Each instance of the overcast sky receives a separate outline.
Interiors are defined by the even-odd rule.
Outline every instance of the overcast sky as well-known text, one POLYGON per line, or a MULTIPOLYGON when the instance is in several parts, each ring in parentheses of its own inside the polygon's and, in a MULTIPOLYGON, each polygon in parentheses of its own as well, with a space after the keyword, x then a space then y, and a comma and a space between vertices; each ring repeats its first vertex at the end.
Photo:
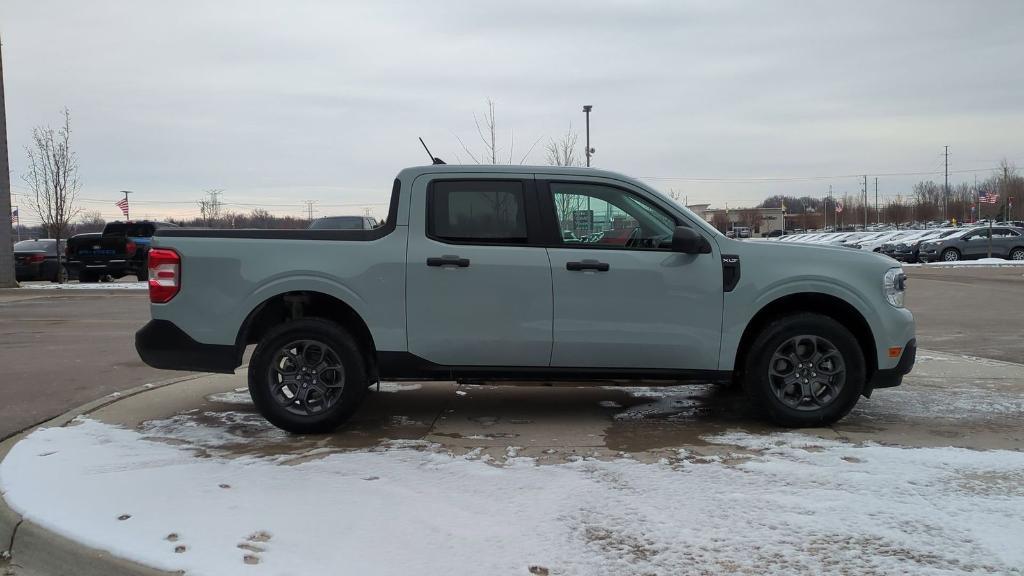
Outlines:
POLYGON ((467 159, 455 136, 478 148, 472 114, 484 112, 488 96, 496 102, 500 141, 505 151, 514 130, 516 159, 540 138, 527 163, 544 163, 543 143, 572 126, 583 133, 582 104, 592 104, 593 165, 644 178, 662 190, 677 189, 693 203, 753 205, 771 193, 826 195, 830 183, 838 194, 859 190, 859 174, 877 175, 884 198, 906 192, 918 178, 941 178, 943 145, 950 145, 951 182, 986 177, 1003 156, 1024 167, 1024 2, 701 2, 423 2, 91 1, 4 0, 0 6, 13 193, 24 193, 25 146, 34 125, 58 123, 61 108, 70 107, 86 207, 114 219, 119 190, 134 190, 135 216, 194 215, 203 189, 224 188, 223 200, 239 211, 263 204, 277 214, 301 214, 304 199, 318 200, 318 214, 359 213, 368 205, 381 217, 392 178, 400 168, 427 160, 416 138, 422 135, 435 154, 450 162, 467 159), (932 176, 886 176, 886 173, 935 172, 932 176))

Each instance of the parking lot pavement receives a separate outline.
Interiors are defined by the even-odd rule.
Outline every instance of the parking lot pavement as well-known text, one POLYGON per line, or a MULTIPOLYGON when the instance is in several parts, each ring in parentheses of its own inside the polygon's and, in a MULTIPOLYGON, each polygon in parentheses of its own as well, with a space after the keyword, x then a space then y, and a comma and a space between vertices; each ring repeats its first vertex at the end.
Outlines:
POLYGON ((900 388, 879 391, 835 427, 790 432, 767 426, 750 411, 744 398, 712 385, 636 388, 569 385, 537 386, 483 386, 448 383, 386 383, 368 399, 351 424, 330 435, 293 436, 272 427, 254 412, 242 376, 213 375, 140 393, 101 408, 65 427, 37 431, 20 441, 0 465, 0 488, 9 504, 36 524, 157 569, 228 575, 299 570, 304 573, 328 572, 342 562, 361 573, 531 573, 537 574, 674 573, 682 565, 696 571, 762 574, 766 565, 784 574, 817 574, 841 564, 849 574, 940 572, 1012 573, 1024 560, 1016 538, 1024 527, 1024 492, 1020 491, 1024 438, 1018 415, 1024 410, 1024 366, 921 350, 919 367, 900 388), (300 542, 321 551, 310 556, 300 542))
POLYGON ((0 439, 75 407, 111 393, 143 384, 177 376, 181 373, 152 369, 140 360, 134 349, 134 332, 149 320, 148 298, 145 292, 92 290, 87 291, 14 289, 0 291, 0 364, 5 368, 0 385, 0 439))
POLYGON ((907 267, 908 285, 906 304, 916 317, 919 344, 926 348, 953 353, 1024 363, 1024 268, 963 268, 907 267))

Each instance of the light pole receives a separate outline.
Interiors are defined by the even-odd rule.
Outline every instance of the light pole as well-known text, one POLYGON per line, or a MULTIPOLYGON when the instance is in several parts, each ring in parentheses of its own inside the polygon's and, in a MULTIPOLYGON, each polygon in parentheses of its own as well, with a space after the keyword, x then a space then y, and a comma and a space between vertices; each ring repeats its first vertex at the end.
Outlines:
POLYGON ((128 198, 129 193, 130 195, 134 191, 121 190, 123 191, 119 191, 124 194, 124 209, 123 209, 126 222, 129 218, 130 208, 128 198))
POLYGON ((584 105, 583 109, 586 119, 586 150, 585 148, 586 164, 589 168, 591 164, 591 156, 594 151, 590 145, 590 123, 589 119, 590 113, 593 107, 592 105, 584 105))

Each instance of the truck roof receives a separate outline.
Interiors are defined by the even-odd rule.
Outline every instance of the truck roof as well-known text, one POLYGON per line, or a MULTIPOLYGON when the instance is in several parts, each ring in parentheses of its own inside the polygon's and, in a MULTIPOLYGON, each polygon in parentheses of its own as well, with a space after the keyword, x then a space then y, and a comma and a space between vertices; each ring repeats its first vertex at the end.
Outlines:
POLYGON ((619 173, 594 168, 540 165, 521 165, 446 164, 442 165, 430 165, 409 167, 401 171, 398 177, 413 177, 423 174, 448 173, 498 173, 566 175, 604 177, 627 181, 636 182, 635 179, 619 173))

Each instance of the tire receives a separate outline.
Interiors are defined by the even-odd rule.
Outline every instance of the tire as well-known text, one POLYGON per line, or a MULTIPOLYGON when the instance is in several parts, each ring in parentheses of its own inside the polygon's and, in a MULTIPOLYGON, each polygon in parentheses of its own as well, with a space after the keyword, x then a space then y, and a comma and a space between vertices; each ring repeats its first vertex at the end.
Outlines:
POLYGON ((961 260, 961 255, 958 249, 952 248, 948 248, 941 253, 941 258, 943 261, 950 262, 957 261, 961 260))
POLYGON ((333 431, 353 414, 365 396, 369 385, 366 368, 361 349, 350 333, 336 323, 321 318, 306 318, 286 322, 270 330, 257 345, 249 364, 248 377, 249 391, 257 410, 272 424, 289 432, 300 434, 324 433, 333 431), (327 369, 325 363, 336 367, 327 369))
POLYGON ((1011 250, 1009 254, 1009 260, 1024 261, 1024 247, 1018 247, 1011 250))
POLYGON ((765 327, 751 345, 745 364, 745 386, 748 394, 756 405, 765 409, 772 421, 781 426, 794 427, 814 427, 832 424, 845 416, 857 403, 865 385, 866 371, 864 352, 851 332, 831 317, 810 313, 800 313, 777 319, 765 327), (823 357, 812 362, 810 353, 806 353, 807 345, 813 342, 814 353, 824 353, 823 357), (790 379, 799 375, 808 376, 803 381, 787 382, 780 374, 788 374, 790 379), (825 365, 838 373, 832 376, 819 375, 825 365), (792 370, 788 372, 782 364, 792 364, 792 370), (794 358, 800 362, 789 362, 788 358, 794 358))
POLYGON ((142 269, 136 273, 137 280, 141 282, 148 281, 149 277, 148 276, 148 267, 142 269))

